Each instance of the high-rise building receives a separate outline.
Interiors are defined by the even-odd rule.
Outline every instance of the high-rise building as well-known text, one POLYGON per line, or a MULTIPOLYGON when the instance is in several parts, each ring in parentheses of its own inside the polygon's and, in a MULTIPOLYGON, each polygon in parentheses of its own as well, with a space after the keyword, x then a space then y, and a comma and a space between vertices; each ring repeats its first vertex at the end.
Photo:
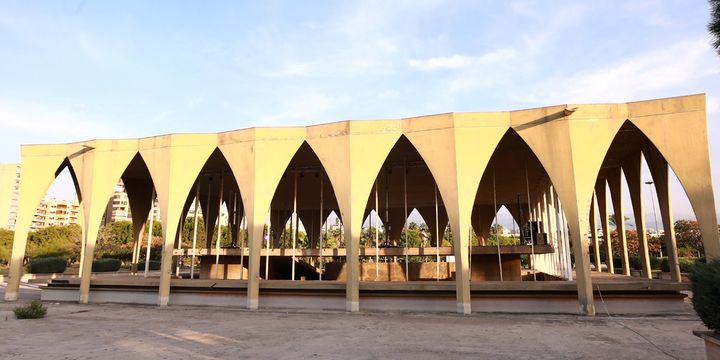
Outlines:
POLYGON ((20 174, 20 164, 9 163, 11 164, 0 164, 0 228, 5 228, 13 230, 15 226, 20 174))
MULTIPOLYGON (((128 197, 123 183, 120 180, 116 186, 113 194, 108 202, 103 220, 103 224, 120 221, 132 221, 132 215, 128 197)), ((158 205, 157 197, 154 202, 153 213, 154 221, 160 221, 159 203, 158 205)))
POLYGON ((50 198, 45 197, 40 203, 33 218, 30 228, 31 231, 35 231, 42 228, 50 226, 57 226, 75 224, 81 224, 80 211, 80 207, 77 198, 72 201, 50 198))

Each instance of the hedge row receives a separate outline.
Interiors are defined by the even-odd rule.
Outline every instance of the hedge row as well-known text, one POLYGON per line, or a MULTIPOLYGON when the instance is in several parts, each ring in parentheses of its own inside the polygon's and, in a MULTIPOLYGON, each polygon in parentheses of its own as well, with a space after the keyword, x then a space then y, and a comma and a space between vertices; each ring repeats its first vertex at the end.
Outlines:
MULTIPOLYGON (((161 261, 155 260, 150 260, 149 265, 149 270, 160 270, 161 266, 161 261)), ((146 262, 142 261, 138 263, 137 267, 138 271, 144 271, 145 267, 145 263, 146 262)))
POLYGON ((92 272, 115 272, 119 270, 121 266, 121 260, 117 259, 109 258, 104 258, 93 261, 92 266, 92 272))
POLYGON ((62 273, 67 269, 67 262, 65 258, 57 257, 44 257, 42 258, 37 258, 33 259, 27 264, 26 269, 28 273, 35 274, 62 273))
MULTIPOLYGON (((684 273, 688 273, 692 271, 696 263, 700 262, 705 263, 705 258, 695 258, 681 257, 678 259, 681 272, 684 273)), ((659 270, 663 272, 669 272, 670 270, 669 262, 667 257, 650 257, 651 270, 659 270)), ((631 256, 629 258, 630 268, 634 270, 642 270, 642 262, 639 256, 631 256)), ((622 268, 622 261, 620 257, 613 257, 613 263, 616 268, 622 268)))

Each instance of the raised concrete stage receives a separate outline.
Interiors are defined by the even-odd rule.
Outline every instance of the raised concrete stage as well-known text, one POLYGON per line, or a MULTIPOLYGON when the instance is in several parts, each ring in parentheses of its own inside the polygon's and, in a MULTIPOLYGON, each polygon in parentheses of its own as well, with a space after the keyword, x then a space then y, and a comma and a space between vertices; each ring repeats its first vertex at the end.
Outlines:
MULTIPOLYGON (((409 263, 407 273, 402 259, 406 256, 453 256, 453 247, 427 248, 378 248, 360 248, 360 256, 374 260, 376 253, 383 259, 398 258, 400 262, 381 262, 377 264, 378 273, 376 278, 376 264, 371 262, 361 262, 360 281, 414 281, 437 280, 437 269, 439 273, 439 280, 453 280, 455 276, 455 263, 440 262, 439 270, 435 262, 409 263)), ((236 280, 247 278, 248 250, 239 248, 226 248, 218 252, 214 249, 195 250, 195 255, 200 258, 200 279, 236 280), (215 266, 216 254, 219 254, 219 265, 215 266)), ((498 262, 498 248, 494 246, 473 246, 472 250, 471 265, 471 280, 476 281, 500 281, 500 273, 498 262)), ((502 246, 500 252, 502 260, 503 279, 507 281, 521 281, 521 267, 520 256, 533 253, 538 254, 553 253, 553 248, 549 245, 536 245, 534 248, 528 245, 502 246)), ((269 258, 268 275, 271 280, 291 280, 292 249, 262 249, 260 259, 260 269, 265 269, 265 261, 269 258)), ((346 248, 333 249, 299 249, 295 250, 296 262, 296 279, 304 277, 308 280, 318 280, 318 273, 316 268, 302 260, 307 259, 316 259, 320 256, 342 260, 346 255, 346 248)), ((322 279, 344 281, 346 277, 345 261, 329 261, 324 264, 325 272, 322 279)), ((174 250, 174 255, 183 256, 192 255, 192 250, 174 250)))
MULTIPOLYGON (((579 313, 575 281, 516 281, 496 282, 472 282, 471 291, 473 312, 548 313, 579 313)), ((687 310, 684 300, 688 284, 657 280, 645 280, 619 276, 600 276, 594 281, 596 309, 599 314, 607 312, 614 314, 660 314, 681 313, 687 310)), ((411 282, 360 282, 360 310, 367 311, 456 312, 455 282, 429 281, 411 282)), ((277 280, 261 282, 259 304, 260 308, 277 308, 345 310, 345 283, 337 281, 292 281, 277 280)), ((170 305, 218 306, 245 307, 247 282, 242 280, 210 280, 172 279, 171 285, 170 305)), ((126 277, 105 278, 100 276, 92 280, 90 302, 103 303, 108 302, 157 305, 158 278, 126 277)), ((48 301, 78 301, 79 279, 69 279, 65 281, 52 280, 47 286, 42 286, 41 299, 48 301)))

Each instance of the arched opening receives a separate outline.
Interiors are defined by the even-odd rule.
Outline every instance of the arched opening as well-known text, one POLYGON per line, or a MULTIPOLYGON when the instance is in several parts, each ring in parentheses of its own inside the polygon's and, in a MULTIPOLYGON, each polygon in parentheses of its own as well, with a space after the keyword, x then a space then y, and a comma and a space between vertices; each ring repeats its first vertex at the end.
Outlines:
MULTIPOLYGON (((63 273, 77 275, 84 255, 84 244, 82 210, 81 206, 82 196, 77 178, 70 161, 66 158, 55 171, 55 177, 36 206, 31 220, 23 262, 30 273, 42 272, 63 273)), ((16 227, 15 231, 21 230, 16 227)))
POLYGON ((227 280, 247 279, 248 254, 247 231, 241 194, 231 167, 220 150, 216 148, 210 155, 201 169, 186 198, 181 215, 175 245, 178 256, 175 268, 178 275, 183 278, 191 278, 227 280))
MULTIPOLYGON (((159 276, 160 261, 162 254, 162 226, 159 208, 154 191, 154 184, 149 171, 140 154, 136 154, 128 164, 119 179, 109 199, 101 222, 94 254, 95 259, 116 259, 129 266, 132 274, 141 274, 145 276, 159 276)), ((106 266, 100 266, 95 270, 105 270, 106 266)))
POLYGON ((502 281, 541 280, 571 277, 570 248, 565 217, 547 172, 526 142, 512 129, 508 129, 494 151, 483 174, 474 203, 471 222, 478 242, 472 244, 470 264, 471 268, 471 281, 502 281))
POLYGON ((454 263, 447 261, 454 259, 451 245, 443 247, 443 242, 438 243, 443 237, 448 220, 444 205, 433 176, 424 160, 409 140, 403 135, 397 141, 386 158, 376 178, 365 209, 365 218, 369 227, 373 230, 373 236, 363 243, 360 253, 361 281, 409 281, 432 280, 452 280, 454 276, 454 263))
POLYGON ((686 193, 682 191, 674 172, 660 152, 641 130, 627 119, 618 131, 609 148, 598 174, 591 212, 592 255, 593 263, 600 264, 599 269, 610 273, 637 276, 651 279, 655 276, 669 278, 677 281, 681 280, 679 265, 680 257, 688 257, 684 262, 692 262, 703 255, 702 242, 699 236, 699 224, 688 215, 692 212, 686 193), (685 207, 680 212, 674 211, 670 205, 685 207))
POLYGON ((332 185, 322 163, 307 142, 303 142, 294 155, 279 182, 274 194, 269 211, 269 239, 264 242, 262 257, 260 263, 260 272, 266 279, 277 280, 335 280, 344 275, 342 268, 345 262, 344 244, 342 240, 342 227, 338 215, 339 209, 332 185))

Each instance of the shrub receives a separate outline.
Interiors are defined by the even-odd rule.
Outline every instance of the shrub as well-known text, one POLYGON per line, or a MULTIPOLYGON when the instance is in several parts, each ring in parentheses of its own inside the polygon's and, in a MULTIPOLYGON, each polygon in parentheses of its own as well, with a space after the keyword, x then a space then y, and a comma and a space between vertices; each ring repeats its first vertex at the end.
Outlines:
POLYGON ((115 272, 119 270, 121 266, 121 262, 119 259, 107 258, 103 258, 105 259, 100 259, 93 261, 92 266, 92 272, 115 272))
POLYGON ((99 256, 102 258, 109 258, 118 259, 122 261, 131 261, 133 253, 131 249, 116 249, 118 250, 104 252, 99 256))
POLYGON ((629 259, 630 268, 634 270, 642 270, 642 264, 641 260, 639 256, 630 256, 629 259))
POLYGON ((650 266, 652 270, 661 270, 661 263, 663 258, 655 257, 656 256, 652 256, 649 258, 650 262, 650 266))
POLYGON ((690 274, 691 288, 693 295, 692 301, 694 309, 705 325, 716 332, 720 332, 720 287, 717 285, 720 284, 720 258, 717 258, 709 264, 699 262, 695 265, 690 274))
POLYGON ((67 261, 63 258, 57 257, 45 257, 41 258, 37 258, 33 259, 28 263, 27 267, 27 271, 32 274, 60 273, 63 273, 66 269, 67 265, 67 261))
MULTIPOLYGON (((160 270, 161 266, 161 261, 155 260, 150 260, 149 265, 149 270, 160 270)), ((142 261, 138 263, 138 268, 137 266, 138 271, 144 271, 145 267, 145 263, 146 262, 142 261)))
POLYGON ((678 261, 680 269, 681 272, 686 273, 690 273, 695 266, 699 263, 704 263, 706 259, 702 258, 679 258, 678 261))
POLYGON ((663 272, 670 272, 670 269, 669 260, 667 257, 664 257, 660 258, 660 270, 663 272))
POLYGON ((42 318, 46 315, 47 311, 46 307, 38 300, 33 300, 30 304, 19 306, 14 309, 14 313, 17 319, 35 319, 42 318))

